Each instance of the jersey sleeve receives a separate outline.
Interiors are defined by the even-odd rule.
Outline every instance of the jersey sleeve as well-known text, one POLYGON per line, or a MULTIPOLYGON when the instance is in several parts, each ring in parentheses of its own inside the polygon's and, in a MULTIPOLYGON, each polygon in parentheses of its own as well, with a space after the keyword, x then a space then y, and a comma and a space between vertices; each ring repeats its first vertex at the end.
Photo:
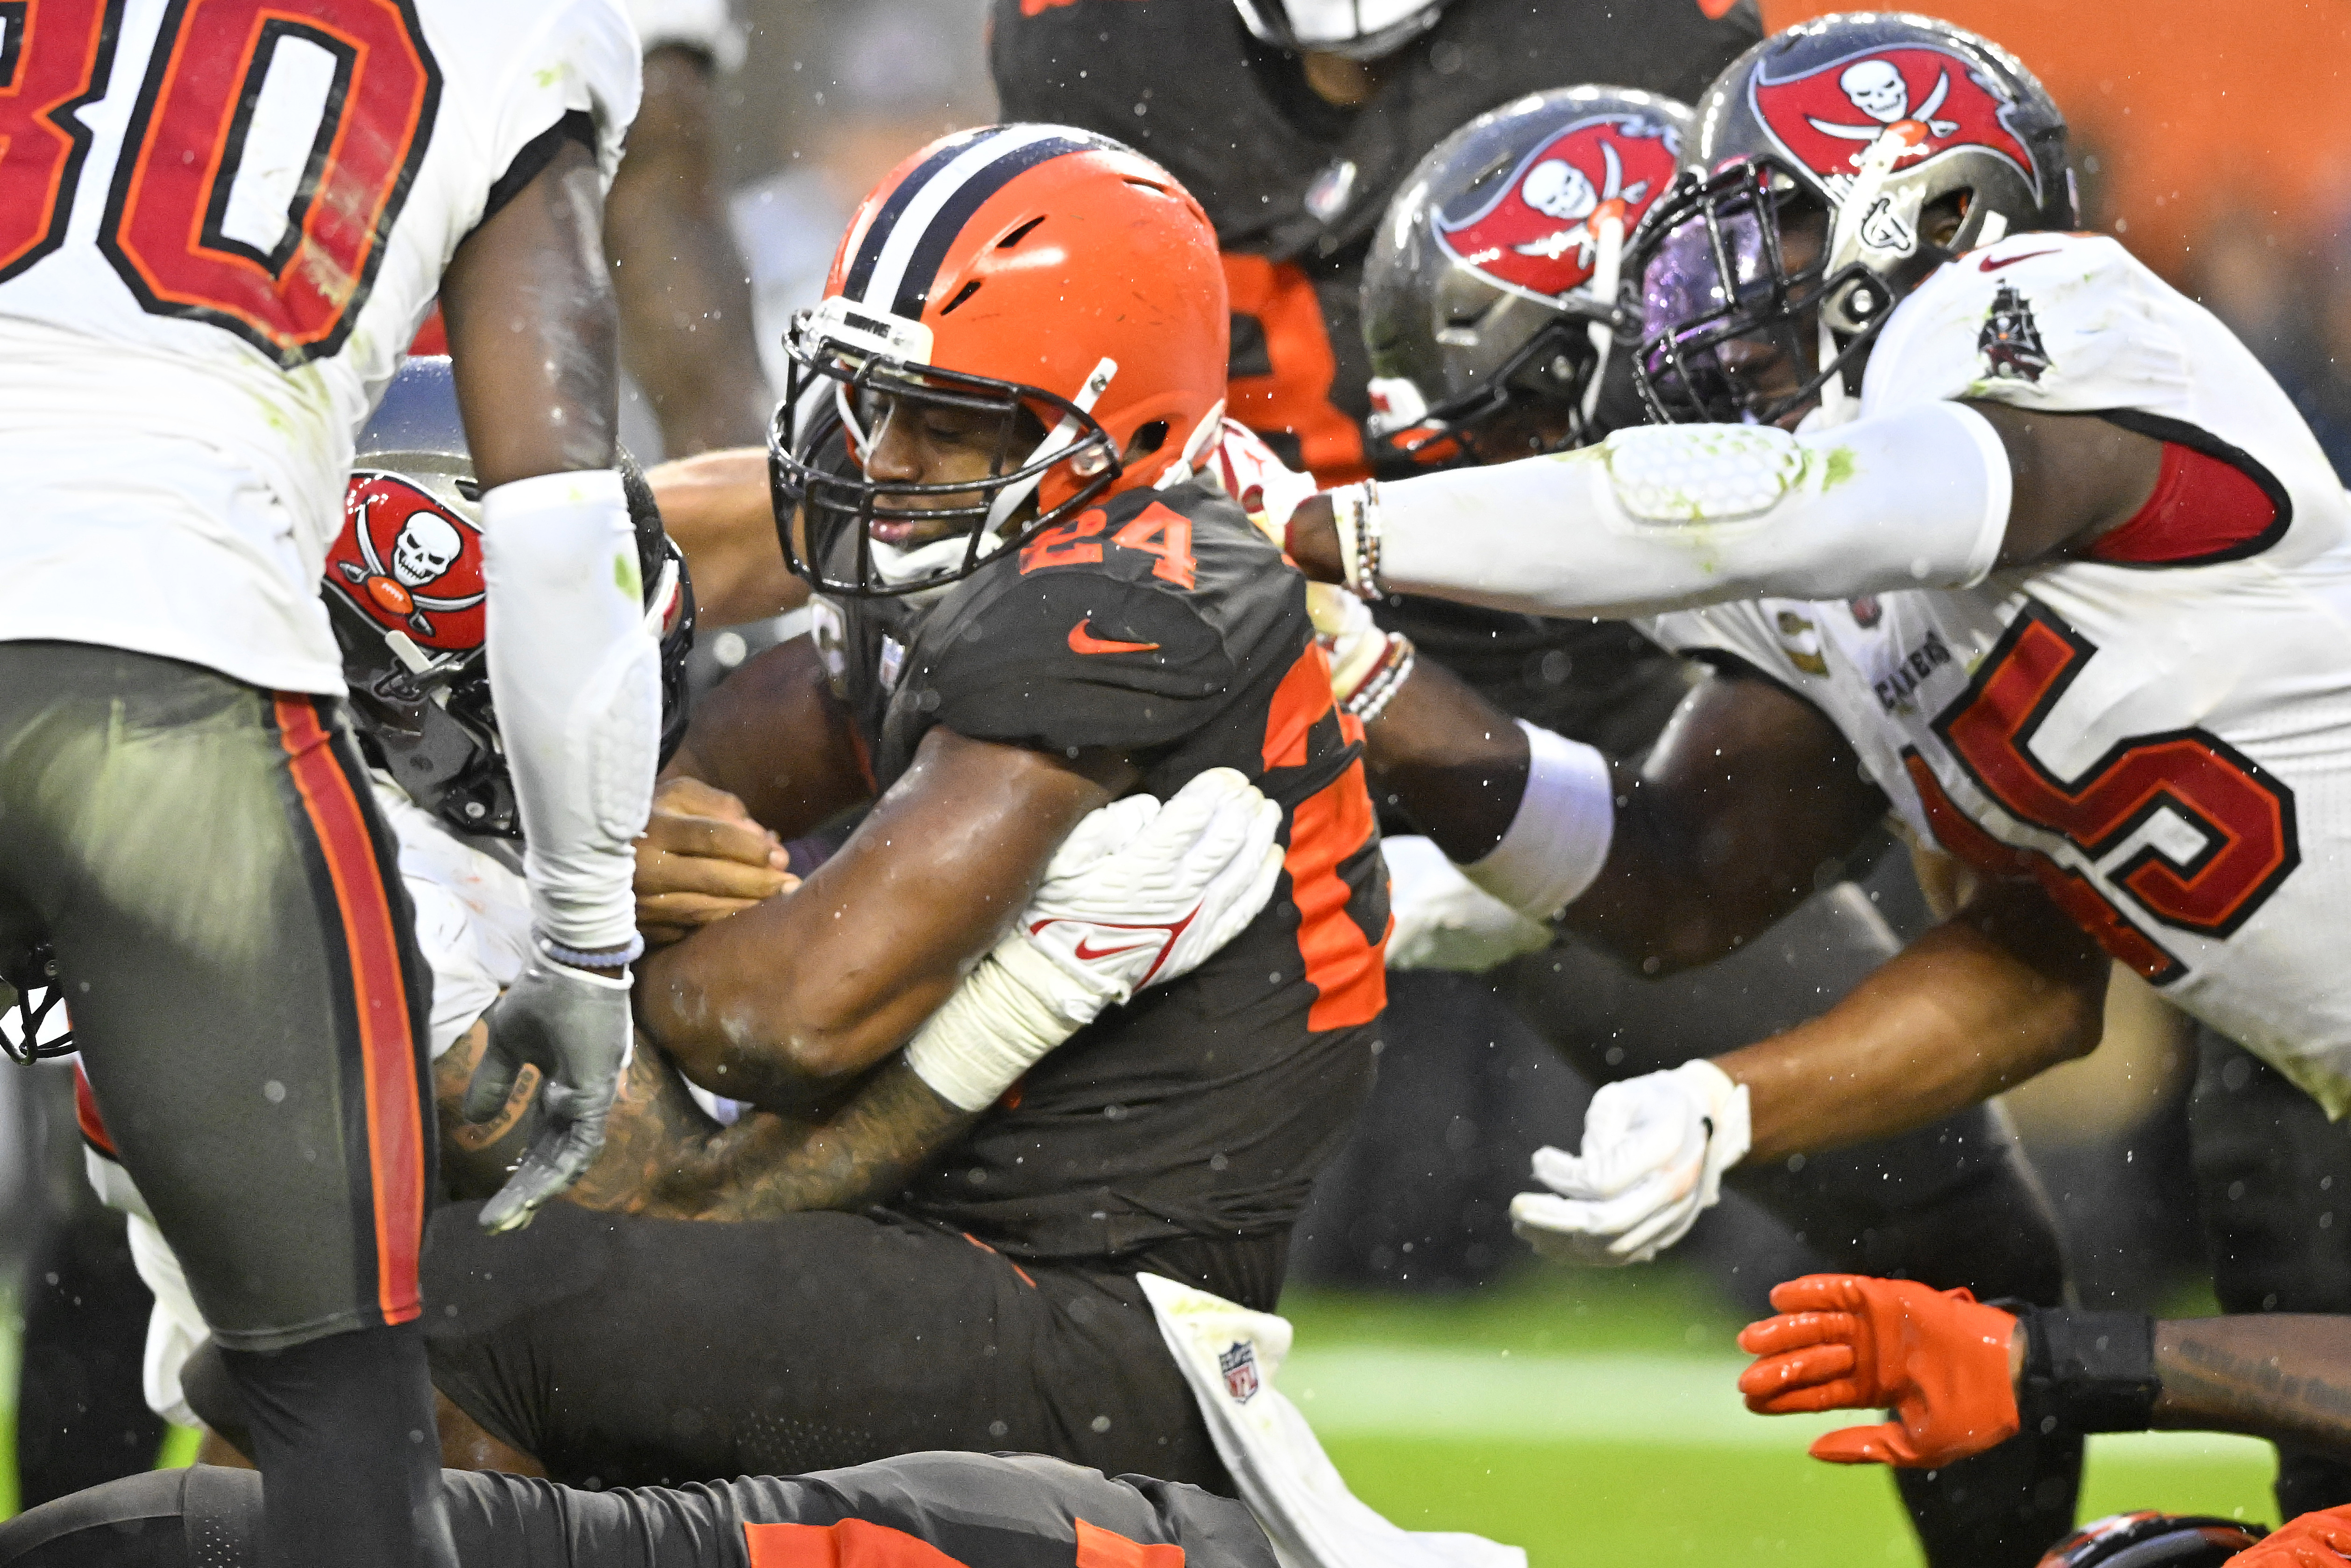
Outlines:
POLYGON ((1862 402, 1865 415, 1934 401, 1979 400, 2052 413, 2165 407, 2183 402, 2190 385, 2190 358, 2171 291, 2115 240, 2102 235, 2027 232, 1967 254, 1935 273, 1898 307, 1873 350, 1865 376, 1862 402))
POLYGON ((1635 622, 1646 634, 1670 652, 1698 657, 1720 653, 1803 695, 1809 683, 1826 681, 1829 673, 1813 607, 1796 601, 1759 600, 1734 602, 1663 614, 1635 622))
POLYGON ((1065 569, 1028 574, 951 628, 944 648, 909 678, 923 684, 912 695, 940 724, 971 738, 1053 749, 1107 747, 1137 751, 1167 746, 1217 719, 1241 674, 1218 631, 1176 590, 1088 570, 1065 569))
POLYGON ((586 113, 594 124, 596 155, 603 179, 609 183, 618 167, 626 134, 638 111, 642 87, 642 47, 622 0, 561 0, 547 8, 537 27, 524 37, 517 57, 505 74, 484 154, 492 183, 501 181, 527 148, 573 113, 586 113))

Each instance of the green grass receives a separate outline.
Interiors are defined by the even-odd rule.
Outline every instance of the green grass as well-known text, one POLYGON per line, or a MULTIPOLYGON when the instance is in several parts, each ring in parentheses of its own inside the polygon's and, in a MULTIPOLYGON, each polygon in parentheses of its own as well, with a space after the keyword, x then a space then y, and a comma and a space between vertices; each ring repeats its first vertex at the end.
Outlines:
MULTIPOLYGON (((1753 1417, 1735 1394, 1737 1322, 1701 1280, 1670 1269, 1609 1274, 1541 1269, 1464 1298, 1433 1300, 1295 1292, 1283 1302, 1298 1337, 1276 1384, 1313 1420, 1332 1458, 1358 1496, 1408 1529, 1468 1530, 1527 1548, 1533 1568, 1616 1563, 1634 1551, 1646 1562, 1907 1565, 1919 1558, 1886 1473, 1813 1462, 1803 1451, 1811 1437, 1847 1419, 1753 1417)), ((2241 1439, 2170 1436, 2093 1439, 2081 1517, 2142 1506, 2273 1521, 2268 1450, 2241 1439)))
MULTIPOLYGON (((1735 1393, 1737 1320, 1700 1279, 1669 1268, 1607 1273, 1531 1268, 1493 1289, 1440 1300, 1294 1291, 1283 1302, 1297 1340, 1275 1383, 1313 1421, 1332 1458, 1358 1496, 1407 1529, 1469 1531, 1527 1548, 1533 1567, 1739 1561, 1745 1568, 1870 1568, 1917 1563, 1917 1553, 1885 1473, 1820 1465, 1803 1453, 1812 1435, 1844 1422, 1829 1418, 1769 1420, 1746 1415, 1735 1393)), ((2244 1440, 2174 1436, 2093 1439, 2082 1517, 2141 1506, 2273 1521, 2268 1450, 2244 1440)), ((182 1465, 193 1459, 194 1434, 172 1433, 161 1462, 182 1465)), ((13 1389, 14 1335, 0 1335, 0 1400, 13 1389)), ((14 1462, 0 1467, 0 1512, 14 1511, 14 1462)), ((2191 1299, 2175 1312, 2210 1311, 2191 1299)))

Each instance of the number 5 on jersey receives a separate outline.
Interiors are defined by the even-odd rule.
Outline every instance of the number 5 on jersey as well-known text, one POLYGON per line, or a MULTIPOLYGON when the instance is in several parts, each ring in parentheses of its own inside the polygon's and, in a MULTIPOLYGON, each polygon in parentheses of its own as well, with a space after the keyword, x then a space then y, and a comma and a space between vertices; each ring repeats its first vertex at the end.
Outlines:
MULTIPOLYGON (((298 9, 266 0, 172 0, 133 104, 97 236, 99 246, 144 310, 222 327, 287 370, 339 350, 366 298, 390 231, 424 153, 442 81, 413 9, 402 0, 306 0, 298 9)), ((123 0, 0 0, 0 282, 37 263, 61 244, 92 139, 77 113, 105 94, 122 17, 123 0)))

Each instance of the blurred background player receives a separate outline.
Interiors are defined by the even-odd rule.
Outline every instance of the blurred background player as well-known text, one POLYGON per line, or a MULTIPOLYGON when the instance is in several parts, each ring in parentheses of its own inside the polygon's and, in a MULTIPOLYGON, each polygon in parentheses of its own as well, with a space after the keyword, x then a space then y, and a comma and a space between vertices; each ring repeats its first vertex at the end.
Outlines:
POLYGON ((720 85, 744 60, 742 28, 724 0, 626 0, 644 53, 643 101, 607 202, 605 236, 620 311, 622 363, 658 423, 658 445, 650 447, 640 432, 623 431, 634 444, 674 457, 757 442, 771 402, 756 349, 749 277, 732 235, 724 184, 719 110, 720 85))
MULTIPOLYGON (((2329 799, 2344 714, 2337 624, 2350 515, 2342 485, 2274 382, 2225 329, 2105 238, 2073 234, 2063 116, 2011 56, 1949 25, 1864 14, 1821 22, 1749 55, 1713 90, 1680 183, 1644 232, 1644 397, 1674 425, 1617 433, 1585 462, 1508 465, 1306 502, 1290 524, 1300 559, 1478 599, 1613 615, 1657 611, 1656 634, 1742 671, 1694 695, 1645 768, 1614 780, 1598 755, 1480 736, 1448 759, 1469 775, 1546 780, 1522 793, 1557 860, 1582 862, 1564 917, 1637 959, 1686 963, 1738 942, 1789 903, 1814 861, 1894 805, 1915 837, 1966 862, 1976 881, 1961 909, 1817 1020, 1729 1055, 1612 1086, 1594 1100, 1581 1155, 1546 1155, 1514 1214, 1538 1244, 1602 1260, 1638 1260, 1678 1239, 1727 1169, 1903 1129, 1992 1093, 2095 1045, 2108 953, 2248 1052, 2200 1090, 2192 1117, 2205 1239, 2224 1308, 2341 1311, 2350 1301, 2327 1192, 2344 1178, 2346 1026, 2310 901, 2332 898, 2329 799), (1318 533, 1343 513, 1351 545, 1318 533)), ((1489 881, 1531 837, 1471 791, 1448 849, 1489 881)), ((2286 1512, 2333 1502, 2351 1483, 2337 1460, 2286 1451, 2278 1481, 2286 1512)))
POLYGON ((250 1406, 270 1498, 266 1562, 444 1563, 414 1276, 434 1144, 423 1113, 425 978, 390 850, 340 709, 341 673, 314 579, 336 523, 351 437, 438 289, 476 423, 497 614, 488 642, 525 817, 535 819, 534 956, 492 1030, 495 1057, 538 1061, 555 1080, 542 1135, 490 1218, 517 1224, 591 1158, 627 1040, 630 849, 650 794, 657 690, 627 559, 583 580, 574 564, 629 538, 612 455, 612 307, 597 240, 604 185, 637 100, 638 64, 623 16, 589 3, 506 20, 449 6, 396 13, 354 7, 275 26, 247 75, 233 23, 150 5, 121 17, 48 4, 12 20, 8 46, 20 78, 55 90, 0 157, 16 234, 0 267, 0 446, 16 476, 0 615, 14 706, 0 716, 0 786, 13 824, 0 863, 6 970, 53 948, 89 1079, 250 1406), (268 1223, 253 1222, 248 1195, 269 1190, 268 1223))
MULTIPOLYGON (((1528 450, 1570 448, 1629 418, 1617 285, 1625 235, 1671 184, 1690 120, 1684 107, 1644 94, 1577 87, 1535 96, 1473 121, 1425 158, 1379 230, 1366 272, 1364 322, 1401 446, 1455 463, 1503 462, 1528 450)), ((1449 943, 1491 959, 1529 946, 1538 950, 1500 970, 1502 994, 1593 1083, 1607 1083, 1678 1065, 1802 1022, 1899 950, 1894 933, 1852 886, 1807 902, 1733 955, 1671 977, 1644 975, 1582 944, 1542 946, 1543 927, 1514 911, 1568 902, 1577 868, 1533 843, 1518 848, 1510 900, 1496 904, 1433 851, 1415 871, 1419 902, 1462 913, 1449 943)), ((1999 1112, 1978 1107, 1898 1137, 1746 1171, 1732 1182, 1826 1259, 1874 1260, 1873 1270, 2056 1305, 2067 1293, 2056 1228, 1999 1112)), ((1322 602, 1352 626, 1333 652, 1338 695, 1365 720, 1374 785, 1447 844, 1457 815, 1488 792, 1481 777, 1466 803, 1443 748, 1457 723, 1511 727, 1454 676, 1336 594, 1322 602)), ((2081 1450, 2072 1437, 2035 1440, 1937 1476, 1896 1475, 1932 1563, 2028 1562, 2070 1521, 2081 1450)), ((1519 726, 1547 758, 1564 748, 1556 735, 1521 719, 1519 726)))

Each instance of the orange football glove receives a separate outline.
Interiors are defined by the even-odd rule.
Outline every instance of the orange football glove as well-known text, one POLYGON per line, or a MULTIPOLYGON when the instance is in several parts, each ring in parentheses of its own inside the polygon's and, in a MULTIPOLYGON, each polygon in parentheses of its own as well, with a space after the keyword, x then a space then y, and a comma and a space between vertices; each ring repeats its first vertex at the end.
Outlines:
POLYGON ((1739 1379, 1750 1410, 1772 1415, 1847 1408, 1893 1408, 1896 1419, 1878 1426, 1844 1428, 1820 1437, 1809 1449, 1813 1457, 1834 1463, 1883 1463, 1903 1468, 1934 1469, 1989 1448, 2018 1432, 2020 1419, 2009 1363, 2009 1345, 2018 1320, 2009 1312, 1979 1304, 1965 1289, 1942 1293, 1913 1281, 1840 1275, 1813 1275, 1780 1284, 1771 1296, 1781 1315, 1749 1325, 1738 1338, 1741 1348, 1760 1357, 1739 1379))
POLYGON ((2341 1568, 2351 1560, 2351 1505, 2303 1514, 2289 1521, 2254 1545, 2230 1559, 2230 1568, 2341 1568))

